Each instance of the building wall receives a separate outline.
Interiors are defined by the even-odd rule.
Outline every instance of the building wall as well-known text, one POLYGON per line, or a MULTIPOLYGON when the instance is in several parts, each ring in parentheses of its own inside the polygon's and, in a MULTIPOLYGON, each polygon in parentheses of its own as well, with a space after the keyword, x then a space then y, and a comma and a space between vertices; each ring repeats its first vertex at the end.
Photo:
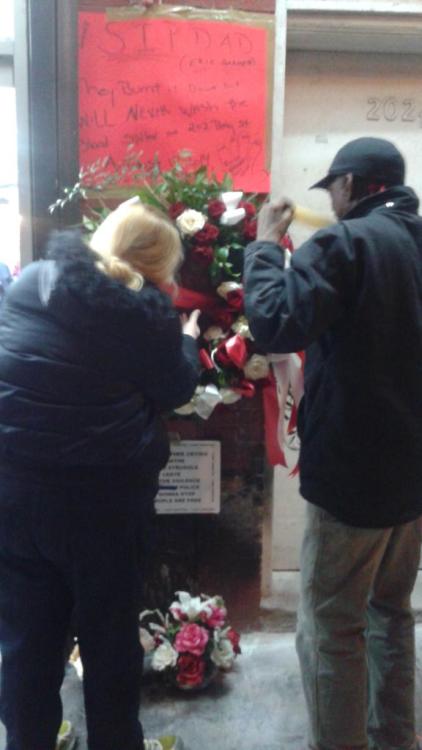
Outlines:
MULTIPOLYGON (((235 405, 218 407, 206 422, 198 418, 168 419, 167 426, 174 439, 217 440, 221 443, 222 470, 221 483, 221 512, 217 515, 160 515, 155 518, 155 546, 149 557, 149 568, 146 578, 147 606, 166 606, 176 590, 189 590, 196 594, 203 592, 223 595, 228 606, 231 621, 239 627, 257 624, 260 616, 262 543, 264 522, 271 502, 269 471, 265 460, 262 400, 259 395, 253 399, 243 399, 235 405)), ((233 8, 250 11, 274 12, 274 0, 198 0, 194 1, 182 0, 176 4, 208 8, 233 8)), ((101 10, 108 6, 123 7, 130 5, 126 0, 79 0, 79 10, 101 10)))

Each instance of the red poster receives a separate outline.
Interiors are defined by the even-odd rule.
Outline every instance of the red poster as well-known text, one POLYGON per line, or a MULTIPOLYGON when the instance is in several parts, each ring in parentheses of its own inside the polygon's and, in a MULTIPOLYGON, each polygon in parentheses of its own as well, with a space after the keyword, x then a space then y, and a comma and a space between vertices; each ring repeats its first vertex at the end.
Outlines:
POLYGON ((181 150, 191 150, 194 166, 206 165, 220 177, 227 172, 233 178, 234 186, 245 191, 269 192, 269 180, 267 151, 268 51, 268 31, 264 28, 215 21, 148 18, 124 21, 109 21, 104 13, 82 12, 79 19, 80 126, 80 160, 83 167, 109 155, 117 164, 124 159, 129 144, 142 153, 146 165, 157 155, 162 169, 167 169, 181 150))

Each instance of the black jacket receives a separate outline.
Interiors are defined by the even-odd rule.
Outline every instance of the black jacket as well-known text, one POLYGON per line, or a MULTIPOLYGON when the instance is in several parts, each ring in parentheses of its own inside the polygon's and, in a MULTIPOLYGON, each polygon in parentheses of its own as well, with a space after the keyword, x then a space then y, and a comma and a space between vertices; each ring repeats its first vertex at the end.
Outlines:
POLYGON ((149 283, 138 293, 98 271, 95 266, 96 255, 86 247, 78 233, 64 232, 54 234, 50 242, 49 261, 42 260, 29 265, 7 292, 0 319, 0 462, 28 467, 140 467, 157 471, 168 460, 168 442, 159 415, 186 402, 191 398, 197 383, 198 360, 196 343, 191 337, 182 335, 179 318, 168 296, 149 283))
POLYGON ((283 252, 271 242, 254 242, 247 248, 245 262, 246 313, 256 342, 267 352, 288 352, 306 349, 305 392, 299 411, 301 493, 307 500, 320 506, 345 523, 365 527, 387 527, 414 519, 422 513, 422 219, 417 215, 418 199, 409 187, 397 187, 363 200, 339 223, 317 233, 294 253, 290 270, 283 271, 283 252))

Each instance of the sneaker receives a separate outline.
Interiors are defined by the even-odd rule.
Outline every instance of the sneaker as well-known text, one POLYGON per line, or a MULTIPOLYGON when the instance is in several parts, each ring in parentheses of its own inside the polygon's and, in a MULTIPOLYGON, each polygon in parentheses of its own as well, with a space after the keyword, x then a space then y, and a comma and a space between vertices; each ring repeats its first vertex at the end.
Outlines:
POLYGON ((148 739, 144 740, 144 750, 183 750, 184 746, 182 741, 180 737, 173 735, 167 735, 154 739, 148 739))
POLYGON ((57 738, 56 745, 56 750, 73 750, 76 746, 76 737, 71 723, 67 719, 61 724, 57 738))

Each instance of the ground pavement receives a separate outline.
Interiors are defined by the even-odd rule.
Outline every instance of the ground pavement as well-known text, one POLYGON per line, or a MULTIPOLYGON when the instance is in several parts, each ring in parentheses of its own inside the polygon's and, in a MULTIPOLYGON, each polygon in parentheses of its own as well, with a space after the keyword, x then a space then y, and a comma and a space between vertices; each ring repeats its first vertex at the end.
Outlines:
MULTIPOLYGON (((186 750, 301 750, 305 745, 305 733, 306 719, 293 633, 258 632, 242 635, 242 655, 238 657, 235 668, 221 680, 200 693, 190 694, 161 688, 156 674, 147 675, 141 715, 147 736, 155 736, 161 732, 178 733, 184 738, 186 750)), ((65 716, 73 722, 79 734, 78 750, 87 750, 81 682, 72 666, 69 666, 62 691, 65 716)), ((417 624, 417 702, 416 707, 418 727, 422 727, 422 624, 417 624)), ((4 731, 0 736, 0 750, 5 750, 4 731)))

